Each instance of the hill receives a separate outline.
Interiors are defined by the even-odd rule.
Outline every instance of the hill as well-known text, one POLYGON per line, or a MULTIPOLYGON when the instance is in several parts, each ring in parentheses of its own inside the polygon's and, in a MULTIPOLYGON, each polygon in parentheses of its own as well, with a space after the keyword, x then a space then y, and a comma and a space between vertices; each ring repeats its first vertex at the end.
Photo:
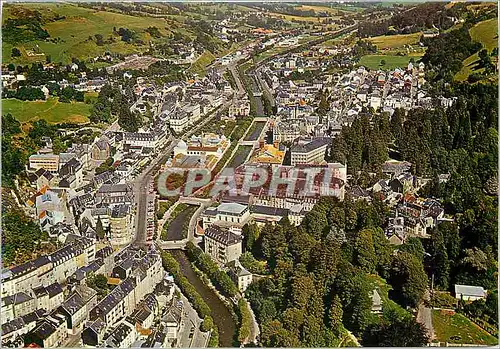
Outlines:
MULTIPOLYGON (((478 23, 469 30, 472 40, 480 43, 490 53, 496 47, 498 47, 498 18, 493 18, 478 23)), ((471 73, 481 73, 484 69, 474 69, 475 62, 479 60, 478 53, 474 53, 463 61, 463 67, 455 76, 455 80, 462 81, 466 80, 471 73)))
POLYGON ((82 59, 94 57, 109 52, 121 54, 129 54, 149 50, 149 42, 168 42, 168 38, 177 31, 182 31, 186 35, 186 31, 181 23, 176 22, 176 29, 171 29, 166 19, 141 16, 135 16, 107 11, 102 11, 69 4, 41 3, 36 4, 8 4, 4 6, 2 27, 5 38, 7 29, 10 35, 8 40, 4 40, 2 48, 4 63, 17 63, 24 64, 36 61, 44 61, 49 54, 53 62, 70 63, 73 56, 82 59), (49 34, 49 38, 35 35, 33 40, 26 39, 26 30, 22 31, 26 25, 37 25, 37 19, 40 30, 34 34, 44 30, 49 34), (123 41, 116 31, 120 28, 126 28, 134 32, 134 38, 128 42, 123 41), (14 46, 20 49, 22 56, 17 58, 11 58, 11 51, 14 46), (146 30, 151 27, 156 27, 155 38, 146 30), (99 41, 96 35, 102 36, 99 41), (17 32, 23 35, 16 36, 17 32))
POLYGON ((66 103, 59 102, 57 98, 52 97, 45 101, 23 101, 16 99, 2 99, 2 107, 3 113, 9 113, 21 123, 43 119, 52 124, 64 122, 73 123, 86 123, 91 112, 92 105, 80 102, 66 103))

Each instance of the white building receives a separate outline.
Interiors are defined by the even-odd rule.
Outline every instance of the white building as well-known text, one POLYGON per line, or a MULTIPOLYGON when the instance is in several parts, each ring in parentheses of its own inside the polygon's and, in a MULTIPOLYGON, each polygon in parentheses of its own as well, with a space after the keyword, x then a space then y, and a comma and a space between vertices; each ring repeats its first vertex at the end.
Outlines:
POLYGON ((179 133, 183 132, 185 128, 189 125, 190 118, 188 113, 184 111, 180 110, 170 115, 169 119, 170 125, 174 132, 179 133))
POLYGON ((251 283, 253 279, 252 273, 251 273, 242 266, 241 265, 238 260, 234 260, 236 261, 231 262, 229 266, 229 275, 237 285, 240 292, 244 292, 248 287, 251 283))
POLYGON ((51 154, 34 154, 29 157, 29 169, 35 171, 42 168, 54 174, 57 174, 59 170, 59 155, 51 154))
POLYGON ((202 216, 202 228, 206 229, 213 224, 228 226, 235 226, 240 227, 244 225, 248 220, 250 216, 250 211, 248 206, 236 203, 222 203, 217 207, 210 207, 205 210, 202 216))
POLYGON ((478 286, 462 285, 457 284, 454 286, 455 294, 455 298, 460 300, 461 299, 465 301, 473 301, 481 299, 486 299, 487 295, 486 289, 485 291, 483 287, 478 286))
POLYGON ((309 140, 301 140, 296 144, 292 145, 290 150, 291 154, 291 165, 294 166, 298 164, 319 164, 325 161, 326 150, 331 143, 331 138, 325 138, 317 138, 309 140))

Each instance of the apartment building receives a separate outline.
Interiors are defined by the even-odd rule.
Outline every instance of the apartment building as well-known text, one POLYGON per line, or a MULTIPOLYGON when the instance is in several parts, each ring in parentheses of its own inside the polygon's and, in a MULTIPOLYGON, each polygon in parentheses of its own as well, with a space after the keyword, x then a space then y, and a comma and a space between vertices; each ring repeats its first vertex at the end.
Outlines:
POLYGON ((169 123, 170 121, 170 126, 173 130, 174 132, 179 133, 183 132, 185 128, 189 125, 189 115, 186 111, 180 110, 178 110, 170 116, 169 123))
POLYGON ((291 165, 294 166, 298 164, 319 164, 324 162, 327 147, 331 144, 331 138, 324 137, 308 140, 299 140, 296 144, 292 145, 290 149, 291 157, 291 165))
POLYGON ((112 245, 126 245, 130 243, 133 237, 133 225, 134 217, 131 213, 131 208, 129 205, 122 204, 114 206, 112 210, 109 220, 110 232, 110 241, 112 245))
POLYGON ((209 254, 213 259, 219 263, 224 264, 238 259, 242 253, 242 236, 234 233, 232 231, 224 229, 215 225, 212 225, 206 230, 204 235, 205 245, 205 253, 209 254))
POLYGON ((59 170, 59 155, 53 154, 34 154, 29 157, 29 169, 32 171, 36 171, 41 168, 46 170, 53 174, 57 174, 59 170))

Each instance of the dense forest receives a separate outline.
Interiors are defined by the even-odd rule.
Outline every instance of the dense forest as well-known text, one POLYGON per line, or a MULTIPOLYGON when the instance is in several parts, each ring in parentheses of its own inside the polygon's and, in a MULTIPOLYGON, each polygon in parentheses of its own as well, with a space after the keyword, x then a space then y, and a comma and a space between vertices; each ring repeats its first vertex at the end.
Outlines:
POLYGON ((421 61, 425 63, 428 71, 428 77, 431 81, 435 81, 443 79, 447 81, 452 81, 453 77, 462 67, 463 60, 481 49, 481 44, 472 41, 469 31, 471 24, 468 23, 460 28, 446 33, 442 33, 437 37, 423 41, 428 47, 421 61))
POLYGON ((383 35, 404 34, 415 33, 420 31, 435 30, 445 31, 457 24, 460 18, 471 24, 497 16, 497 7, 491 2, 492 6, 484 6, 476 10, 469 8, 469 3, 454 3, 452 7, 445 2, 432 2, 430 3, 424 3, 412 6, 401 7, 395 15, 385 20, 374 20, 371 18, 360 23, 358 31, 358 35, 363 38, 367 37, 383 35))
POLYGON ((426 332, 403 307, 417 305, 426 290, 428 280, 421 258, 402 249, 396 253, 385 237, 381 227, 387 215, 387 207, 378 200, 373 204, 347 199, 343 203, 331 198, 322 198, 312 211, 308 213, 300 227, 294 227, 285 219, 275 226, 267 225, 260 230, 255 228, 245 228, 245 249, 256 258, 267 262, 267 272, 272 277, 265 277, 250 285, 246 293, 262 329, 261 338, 263 346, 313 346, 317 347, 336 346, 348 336, 346 330, 352 331, 365 345, 420 346, 427 343, 426 332), (385 298, 383 313, 380 318, 371 312, 372 306, 371 293, 376 288, 385 298), (402 331, 406 333, 404 337, 394 335, 402 331), (381 277, 387 279, 387 286, 381 277), (387 289, 392 297, 388 299, 387 289))
POLYGON ((131 86, 126 86, 123 93, 119 88, 114 88, 109 85, 105 85, 100 91, 96 102, 94 103, 92 112, 89 118, 93 123, 111 123, 117 116, 119 125, 126 131, 132 132, 136 132, 142 124, 142 117, 138 114, 131 111, 130 108, 136 98, 131 86))
POLYGON ((444 2, 436 2, 432 3, 427 3, 419 4, 411 8, 403 8, 399 10, 400 12, 386 20, 378 21, 369 20, 360 23, 358 34, 361 37, 366 37, 384 35, 413 33, 428 29, 437 28, 445 30, 449 28, 454 24, 454 20, 458 15, 458 7, 447 8, 444 2))

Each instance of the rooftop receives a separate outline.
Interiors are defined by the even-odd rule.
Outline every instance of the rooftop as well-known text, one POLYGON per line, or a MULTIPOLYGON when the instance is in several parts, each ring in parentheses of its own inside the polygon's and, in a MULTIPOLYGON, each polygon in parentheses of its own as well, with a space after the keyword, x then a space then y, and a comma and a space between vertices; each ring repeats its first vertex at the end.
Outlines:
POLYGON ((235 234, 228 230, 223 229, 215 225, 210 225, 205 232, 205 236, 206 238, 214 240, 227 246, 236 244, 241 242, 243 238, 239 235, 235 234))

